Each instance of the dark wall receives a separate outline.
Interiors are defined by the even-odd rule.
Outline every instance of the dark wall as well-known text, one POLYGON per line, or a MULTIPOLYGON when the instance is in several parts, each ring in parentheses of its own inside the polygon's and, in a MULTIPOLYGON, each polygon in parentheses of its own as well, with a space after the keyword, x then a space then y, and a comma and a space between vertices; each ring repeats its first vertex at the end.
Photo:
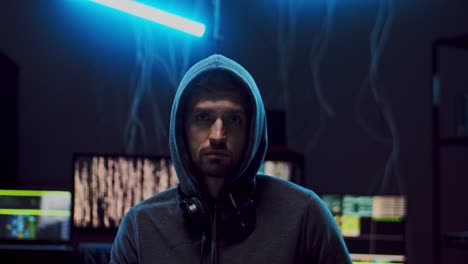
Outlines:
POLYGON ((0 149, 4 150, 0 154, 0 166, 2 169, 2 175, 0 175, 0 186, 7 187, 11 187, 15 185, 17 170, 17 137, 18 131, 17 127, 18 121, 17 97, 18 85, 18 66, 8 57, 0 52, 0 89, 1 93, 0 100, 0 120, 2 120, 1 130, 3 131, 0 140, 0 149))
MULTIPOLYGON (((435 38, 468 32, 467 1, 392 1, 394 14, 387 40, 382 47, 376 78, 381 100, 376 100, 369 86, 365 82, 371 59, 371 33, 377 22, 380 1, 336 1, 327 44, 323 42, 327 34, 323 29, 328 1, 311 1, 294 10, 297 17, 294 38, 287 38, 290 48, 286 91, 281 84, 281 55, 278 51, 278 7, 271 1, 222 1, 221 38, 215 42, 210 34, 204 39, 195 39, 166 31, 114 13, 85 1, 5 1, 0 11, 0 51, 11 57, 19 66, 18 170, 16 181, 22 186, 71 188, 72 154, 76 152, 140 153, 167 154, 167 128, 170 106, 179 74, 168 75, 165 67, 182 73, 185 68, 182 54, 190 47, 188 65, 214 52, 220 52, 242 63, 255 76, 267 108, 286 111, 288 145, 306 156, 306 186, 320 193, 377 193, 402 193, 408 196, 408 250, 410 263, 432 263, 433 241, 432 223, 431 96, 431 43, 435 38), (319 64, 310 65, 315 57, 321 44, 324 50, 319 64), (389 173, 385 175, 385 167, 393 150, 395 159, 389 173), (138 52, 153 57, 144 68, 138 52), (318 93, 315 72, 320 78, 320 94, 318 93), (138 86, 138 80, 150 81, 148 85, 138 86), (136 133, 135 141, 129 140, 132 130, 136 133), (170 54, 175 54, 174 65, 170 63, 170 54), (333 111, 333 115, 327 115, 327 104, 333 111), (372 128, 371 135, 362 124, 372 128), (147 42, 138 43, 138 35, 147 42), (144 43, 151 45, 142 49, 144 43)), ((458 72, 463 71, 462 67, 447 66, 458 72)), ((201 11, 209 13, 211 7, 204 6, 201 11)))

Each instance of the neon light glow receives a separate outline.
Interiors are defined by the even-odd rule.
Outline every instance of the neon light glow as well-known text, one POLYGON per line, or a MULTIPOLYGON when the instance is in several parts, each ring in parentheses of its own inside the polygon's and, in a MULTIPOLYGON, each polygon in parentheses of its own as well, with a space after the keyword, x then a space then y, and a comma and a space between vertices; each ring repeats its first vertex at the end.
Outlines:
POLYGON ((135 1, 129 0, 89 0, 91 1, 117 10, 151 21, 171 28, 176 29, 189 34, 199 37, 203 36, 205 29, 205 25, 195 21, 152 7, 135 1))
POLYGON ((50 191, 30 190, 14 190, 0 189, 0 196, 35 196, 39 197, 45 195, 62 195, 71 196, 70 192, 64 191, 50 191))
POLYGON ((45 216, 70 216, 70 211, 68 210, 54 210, 34 209, 0 209, 0 215, 24 215, 45 216))

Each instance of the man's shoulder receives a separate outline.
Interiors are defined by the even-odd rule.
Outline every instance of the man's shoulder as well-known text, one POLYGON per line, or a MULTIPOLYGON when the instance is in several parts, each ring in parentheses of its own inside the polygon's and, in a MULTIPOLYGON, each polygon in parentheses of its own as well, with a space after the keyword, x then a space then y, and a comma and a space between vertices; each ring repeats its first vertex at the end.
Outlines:
POLYGON ((275 196, 279 199, 283 198, 290 201, 293 200, 300 202, 306 203, 306 204, 319 202, 320 199, 313 190, 304 187, 300 185, 287 180, 272 176, 259 174, 257 177, 257 190, 266 194, 267 195, 275 196))
POLYGON ((172 205, 177 203, 176 198, 176 189, 177 188, 173 187, 153 195, 152 196, 141 201, 132 207, 132 211, 137 212, 141 211, 145 211, 149 209, 153 210, 159 208, 164 208, 172 205))
POLYGON ((283 189, 286 191, 290 191, 294 193, 303 194, 309 194, 313 193, 313 191, 291 181, 283 179, 278 177, 262 174, 258 174, 256 178, 257 186, 270 188, 277 189, 283 189))
POLYGON ((258 175, 257 180, 256 196, 258 208, 264 212, 274 212, 275 217, 283 217, 289 219, 302 219, 309 218, 308 215, 313 215, 315 220, 313 221, 319 221, 318 218, 321 218, 323 223, 328 221, 323 219, 328 218, 328 209, 319 196, 312 190, 291 182, 275 177, 262 175, 258 175))

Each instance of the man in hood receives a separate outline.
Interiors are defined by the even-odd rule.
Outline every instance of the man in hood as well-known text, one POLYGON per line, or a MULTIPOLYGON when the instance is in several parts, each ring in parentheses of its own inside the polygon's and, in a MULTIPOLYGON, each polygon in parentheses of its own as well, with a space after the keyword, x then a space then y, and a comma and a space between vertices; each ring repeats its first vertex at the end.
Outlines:
POLYGON ((192 66, 183 78, 176 93, 171 112, 169 144, 172 158, 179 182, 179 186, 157 194, 131 208, 122 220, 111 251, 111 263, 311 263, 325 263, 330 264, 351 263, 346 247, 335 222, 330 213, 315 193, 290 182, 273 177, 257 174, 266 154, 268 140, 264 105, 254 79, 241 65, 221 55, 213 55, 192 66))

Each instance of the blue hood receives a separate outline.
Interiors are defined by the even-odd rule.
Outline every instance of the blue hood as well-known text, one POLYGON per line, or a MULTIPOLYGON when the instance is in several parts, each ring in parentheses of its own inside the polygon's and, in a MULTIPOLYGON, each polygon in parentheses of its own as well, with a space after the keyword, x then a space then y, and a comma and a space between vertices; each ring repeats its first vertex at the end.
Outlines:
POLYGON ((240 80, 245 84, 245 88, 239 89, 248 89, 253 103, 252 108, 252 115, 248 140, 248 145, 245 153, 244 160, 239 169, 237 174, 226 184, 221 195, 226 192, 230 192, 230 188, 242 188, 247 185, 254 183, 257 172, 265 156, 268 142, 265 109, 257 86, 253 78, 246 69, 236 62, 222 55, 215 54, 204 59, 192 66, 183 77, 176 93, 172 107, 170 120, 169 143, 171 156, 179 181, 180 187, 185 194, 191 196, 205 196, 202 189, 192 173, 188 149, 184 142, 183 111, 185 104, 185 93, 190 82, 200 75, 205 74, 209 74, 214 70, 226 71, 240 80))

